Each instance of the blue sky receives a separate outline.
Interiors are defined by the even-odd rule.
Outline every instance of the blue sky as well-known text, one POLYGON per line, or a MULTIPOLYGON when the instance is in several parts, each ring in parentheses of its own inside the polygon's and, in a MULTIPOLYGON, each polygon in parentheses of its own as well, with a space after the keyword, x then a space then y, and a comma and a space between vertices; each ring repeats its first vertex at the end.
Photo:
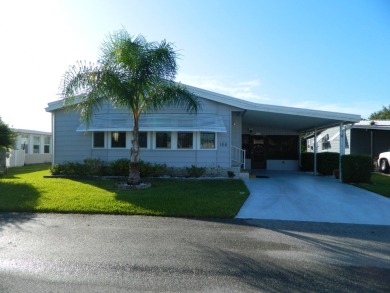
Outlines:
POLYGON ((96 62, 100 45, 107 35, 123 27, 132 35, 142 34, 150 41, 160 41, 164 39, 175 44, 176 51, 180 52, 178 81, 232 96, 261 103, 358 114, 366 118, 372 113, 390 104, 390 0, 326 0, 267 0, 199 0, 87 1, 81 0, 47 1, 36 0, 32 1, 0 1, 0 64, 1 100, 0 115, 11 127, 50 131, 50 115, 44 111, 47 103, 59 99, 58 90, 63 73, 79 60, 96 62))

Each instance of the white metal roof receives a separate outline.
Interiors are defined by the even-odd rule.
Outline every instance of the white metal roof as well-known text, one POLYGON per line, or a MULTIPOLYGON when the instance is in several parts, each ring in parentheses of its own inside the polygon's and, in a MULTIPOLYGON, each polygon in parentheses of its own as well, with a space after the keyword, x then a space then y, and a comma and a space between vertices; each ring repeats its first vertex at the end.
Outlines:
MULTIPOLYGON (((139 131, 191 131, 214 132, 226 132, 226 128, 224 124, 221 116, 208 114, 199 114, 195 115, 185 114, 144 114, 140 116, 139 127, 139 131)), ((131 116, 126 114, 114 114, 101 114, 95 115, 88 128, 85 123, 81 123, 77 130, 78 132, 93 131, 133 131, 133 120, 131 116)))
POLYGON ((275 128, 281 128, 299 132, 304 131, 309 131, 314 129, 325 128, 337 125, 341 123, 355 123, 361 120, 361 115, 325 111, 290 107, 288 107, 256 103, 232 97, 186 85, 186 87, 196 95, 206 99, 225 104, 244 110, 243 121, 249 124, 267 126, 275 128))
POLYGON ((390 120, 365 120, 354 124, 353 128, 363 129, 382 130, 390 130, 390 120))
POLYGON ((27 134, 44 135, 50 136, 52 135, 51 132, 47 132, 34 130, 20 129, 13 128, 12 130, 17 133, 20 134, 27 134))
MULTIPOLYGON (((359 115, 335 112, 298 108, 272 105, 255 103, 202 89, 187 85, 185 85, 189 91, 202 98, 212 101, 228 105, 237 108, 237 111, 242 111, 242 115, 243 123, 254 125, 259 125, 267 127, 277 128, 299 132, 308 131, 316 129, 332 127, 341 123, 355 123, 361 121, 361 116, 359 115)), ((46 111, 50 112, 64 107, 63 100, 59 100, 48 104, 46 111)), ((76 97, 76 103, 79 101, 76 97)))

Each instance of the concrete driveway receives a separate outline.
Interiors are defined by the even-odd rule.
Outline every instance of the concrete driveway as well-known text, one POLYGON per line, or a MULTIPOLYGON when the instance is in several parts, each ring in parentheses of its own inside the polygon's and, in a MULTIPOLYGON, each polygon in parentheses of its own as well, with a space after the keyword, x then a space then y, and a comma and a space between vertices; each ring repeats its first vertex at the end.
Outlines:
POLYGON ((250 191, 250 195, 235 218, 248 219, 263 219, 286 220, 357 224, 390 225, 390 199, 381 196, 376 194, 356 187, 351 185, 341 183, 333 177, 323 176, 314 176, 310 173, 296 172, 275 172, 268 171, 260 175, 270 178, 264 178, 248 179, 244 181, 250 191))

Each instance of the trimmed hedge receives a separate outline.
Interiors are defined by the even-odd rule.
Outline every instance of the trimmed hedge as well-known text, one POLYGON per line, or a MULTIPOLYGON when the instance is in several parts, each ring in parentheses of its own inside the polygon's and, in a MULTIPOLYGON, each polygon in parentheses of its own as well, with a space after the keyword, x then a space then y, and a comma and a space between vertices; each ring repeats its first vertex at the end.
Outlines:
MULTIPOLYGON (((61 175, 84 176, 128 176, 129 172, 129 168, 130 160, 125 158, 109 162, 106 167, 100 159, 91 158, 87 158, 81 162, 66 162, 52 166, 51 171, 52 175, 61 175)), ((167 166, 164 164, 159 164, 139 161, 138 165, 141 177, 156 177, 164 175, 167 171, 167 166)))
POLYGON ((335 169, 339 169, 339 157, 340 159, 339 153, 331 152, 325 152, 321 153, 317 153, 317 170, 320 174, 325 175, 333 175, 333 172, 335 169))
MULTIPOLYGON (((320 153, 317 153, 317 170, 320 174, 325 175, 331 175, 333 174, 333 170, 338 169, 339 169, 339 153, 331 152, 324 152, 320 153)), ((301 158, 301 167, 302 171, 314 171, 314 153, 309 152, 311 153, 302 153, 301 158)))
POLYGON ((341 157, 342 169, 342 182, 347 183, 355 183, 370 182, 371 177, 372 165, 371 157, 367 155, 345 155, 341 157))
POLYGON ((314 171, 314 153, 311 152, 301 153, 301 170, 304 171, 314 171))

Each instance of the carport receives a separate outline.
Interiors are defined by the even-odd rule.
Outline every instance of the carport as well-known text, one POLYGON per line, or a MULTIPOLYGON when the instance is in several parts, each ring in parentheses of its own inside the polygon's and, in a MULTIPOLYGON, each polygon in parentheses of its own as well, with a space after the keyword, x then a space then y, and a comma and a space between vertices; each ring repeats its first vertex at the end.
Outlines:
MULTIPOLYGON (((274 142, 288 136, 297 138, 295 154, 296 158, 293 158, 296 164, 300 162, 300 139, 302 135, 313 132, 316 137, 319 130, 339 126, 341 135, 345 138, 345 126, 358 122, 362 119, 360 115, 290 107, 262 104, 252 102, 235 98, 206 90, 186 85, 188 89, 198 96, 211 101, 230 106, 231 115, 230 120, 230 125, 227 125, 227 129, 230 134, 231 155, 232 167, 237 166, 246 169, 272 169, 260 165, 254 166, 258 168, 248 167, 248 160, 254 158, 248 158, 248 149, 245 141, 248 137, 252 140, 258 140, 260 146, 261 140, 272 137, 274 142)), ((281 163, 285 163, 288 159, 288 153, 286 159, 282 157, 278 158, 277 154, 269 160, 276 164, 281 163)), ((340 143, 340 155, 345 154, 345 145, 340 143)), ((314 151, 315 158, 317 154, 317 145, 314 151)), ((314 174, 316 174, 317 167, 315 164, 314 169, 314 174)), ((342 138, 341 142, 345 142, 342 138)))
MULTIPOLYGON (((226 127, 230 136, 230 142, 231 148, 230 155, 232 163, 230 167, 244 167, 244 169, 254 169, 252 168, 246 168, 248 152, 245 145, 246 134, 252 139, 256 139, 260 140, 265 137, 275 136, 275 141, 279 141, 281 136, 294 136, 297 138, 309 132, 313 132, 316 137, 318 131, 323 129, 336 126, 340 126, 340 132, 345 138, 345 126, 349 124, 353 124, 361 120, 360 115, 289 107, 261 104, 235 98, 195 87, 187 85, 185 86, 196 95, 205 99, 224 105, 230 106, 231 115, 230 119, 231 125, 226 127)), ((297 140, 294 160, 296 165, 300 163, 300 143, 297 140)), ((317 174, 317 145, 314 152, 315 159, 314 162, 314 174, 317 174)), ((273 163, 285 163, 286 159, 277 157, 272 158, 273 163)), ((345 152, 345 145, 340 143, 340 153, 342 156, 345 152)), ((260 169, 264 169, 264 166, 257 165, 260 169)), ((295 166, 296 171, 299 166, 295 166)))
MULTIPOLYGON (((299 136, 298 148, 299 160, 300 163, 301 145, 301 140, 304 135, 308 133, 314 133, 315 140, 314 153, 314 174, 317 175, 317 169, 316 160, 318 148, 317 143, 317 133, 324 129, 337 126, 340 127, 341 138, 345 138, 345 131, 348 126, 361 120, 360 115, 305 109, 267 105, 251 105, 248 110, 245 110, 242 114, 243 133, 248 132, 261 135, 263 129, 271 130, 275 133, 285 135, 295 135, 299 136)), ((340 155, 345 154, 345 139, 340 139, 339 151, 340 155)), ((340 163, 340 174, 342 172, 340 163)))
MULTIPOLYGON (((277 106, 256 104, 248 106, 243 112, 242 117, 243 133, 248 132, 261 135, 261 129, 273 130, 274 133, 285 135, 299 135, 298 152, 300 157, 301 151, 301 137, 309 132, 314 133, 315 138, 314 155, 316 158, 318 149, 317 144, 317 133, 324 129, 336 126, 340 127, 341 137, 345 137, 346 126, 361 121, 360 115, 315 110, 277 106)), ((340 139, 341 142, 339 148, 340 155, 345 154, 345 139, 340 139)), ((314 159, 314 174, 317 174, 316 159, 314 159)), ((341 165, 340 170, 341 173, 341 165)))

